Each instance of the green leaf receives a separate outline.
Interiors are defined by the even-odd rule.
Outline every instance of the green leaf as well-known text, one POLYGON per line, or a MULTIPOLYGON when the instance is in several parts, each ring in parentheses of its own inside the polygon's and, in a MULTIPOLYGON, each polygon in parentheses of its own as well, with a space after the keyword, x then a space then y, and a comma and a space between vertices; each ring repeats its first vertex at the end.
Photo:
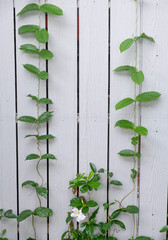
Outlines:
POLYGON ((50 134, 46 134, 48 135, 43 135, 39 136, 39 138, 37 139, 41 140, 52 139, 56 138, 56 137, 50 134))
POLYGON ((108 172, 107 175, 108 177, 112 178, 113 177, 113 173, 112 172, 108 172))
POLYGON ((34 3, 30 4, 29 4, 24 7, 17 15, 17 16, 22 14, 28 11, 37 10, 39 10, 39 5, 38 5, 34 3))
POLYGON ((139 85, 144 81, 144 75, 142 71, 138 71, 140 72, 133 72, 131 73, 131 77, 134 82, 139 85))
POLYGON ((31 116, 22 116, 17 120, 19 121, 31 123, 36 123, 36 118, 35 118, 31 116))
POLYGON ((32 215, 32 211, 30 210, 25 210, 21 212, 17 217, 17 221, 20 222, 26 219, 32 215))
POLYGON ((49 208, 43 207, 39 207, 35 209, 33 213, 35 216, 44 217, 48 217, 52 216, 53 213, 51 209, 49 208))
POLYGON ((132 175, 131 173, 131 178, 134 179, 135 179, 137 175, 137 171, 135 169, 131 169, 132 175))
POLYGON ((139 213, 139 211, 138 207, 137 207, 133 205, 130 205, 125 208, 126 212, 133 214, 135 214, 139 213))
POLYGON ((110 204, 106 203, 103 204, 104 210, 107 210, 109 208, 110 204))
POLYGON ((49 60, 53 58, 53 53, 51 51, 44 49, 43 49, 39 52, 39 56, 43 58, 44 59, 49 60))
POLYGON ((4 213, 4 217, 12 219, 14 219, 18 217, 14 214, 13 213, 11 209, 9 210, 4 213))
POLYGON ((85 206, 87 207, 83 207, 82 210, 82 212, 83 214, 87 214, 89 210, 89 207, 85 206))
POLYGON ((96 173, 97 171, 96 167, 94 163, 90 163, 90 167, 93 172, 96 173))
POLYGON ((134 101, 134 99, 130 98, 126 98, 122 100, 115 105, 115 109, 118 110, 123 108, 133 103, 134 101))
POLYGON ((40 70, 35 66, 30 64, 26 64, 22 66, 28 71, 32 73, 37 75, 40 74, 40 70))
POLYGON ((34 54, 39 53, 39 49, 34 45, 32 44, 25 44, 20 46, 20 50, 24 50, 24 52, 29 53, 36 53, 34 54))
POLYGON ((135 127, 134 131, 138 134, 143 136, 147 136, 148 134, 148 130, 144 127, 140 126, 136 126, 138 127, 135 127))
POLYGON ((72 219, 71 215, 68 215, 67 219, 66 217, 66 224, 68 224, 72 219))
POLYGON ((134 41, 134 39, 132 38, 128 38, 130 39, 127 39, 120 44, 120 49, 121 53, 128 49, 133 45, 134 41))
POLYGON ((37 240, 35 239, 30 237, 26 240, 37 240))
POLYGON ((122 209, 118 209, 116 210, 111 214, 110 219, 114 219, 118 217, 119 216, 122 211, 123 213, 123 210, 122 209))
POLYGON ((149 36, 144 33, 143 32, 140 36, 140 38, 144 38, 150 40, 155 43, 155 42, 154 38, 149 36))
POLYGON ((55 15, 63 15, 63 13, 62 9, 61 9, 58 7, 54 5, 50 4, 44 4, 40 6, 40 10, 46 13, 52 14, 55 15))
POLYGON ((38 42, 43 43, 44 43, 48 42, 49 36, 49 35, 46 29, 42 28, 44 29, 38 30, 35 32, 35 36, 38 42))
POLYGON ((107 240, 119 240, 115 237, 110 236, 110 237, 107 238, 107 240))
POLYGON ((40 28, 38 25, 24 25, 22 26, 18 29, 18 33, 21 34, 29 32, 34 32, 41 29, 40 28))
POLYGON ((84 193, 88 191, 88 185, 85 185, 80 188, 81 193, 84 193))
POLYGON ((7 232, 6 229, 3 229, 1 235, 2 236, 4 236, 6 233, 7 232))
POLYGON ((120 156, 131 157, 135 156, 135 152, 133 150, 127 149, 123 149, 125 150, 122 150, 118 153, 120 156))
POLYGON ((96 218, 97 213, 98 215, 99 208, 99 206, 92 214, 89 219, 89 221, 96 218))
POLYGON ((113 70, 116 71, 125 71, 136 72, 137 71, 136 67, 127 65, 123 65, 125 66, 120 66, 113 70))
POLYGON ((30 94, 29 94, 26 96, 32 98, 32 100, 36 100, 34 101, 38 102, 38 98, 37 97, 30 94))
POLYGON ((56 159, 56 157, 52 154, 46 154, 42 155, 41 159, 56 159))
POLYGON ((35 188, 38 186, 38 183, 37 183, 33 181, 30 180, 26 181, 22 183, 22 187, 27 186, 25 185, 29 185, 35 188))
POLYGON ((164 232, 168 231, 168 225, 164 226, 160 231, 160 232, 164 232))
POLYGON ((136 237, 135 240, 154 240, 154 239, 149 237, 143 236, 138 236, 140 237, 136 237))
POLYGON ((115 224, 119 226, 123 229, 127 229, 126 228, 123 222, 122 222, 118 220, 112 220, 111 223, 111 225, 115 224))
POLYGON ((134 147, 135 146, 137 145, 139 141, 139 137, 132 137, 131 139, 131 143, 134 147))
POLYGON ((106 171, 102 168, 98 170, 98 173, 104 173, 106 171))
POLYGON ((93 188, 97 190, 98 189, 101 187, 101 183, 99 182, 89 182, 88 185, 93 188))
POLYGON ((37 76, 42 80, 47 80, 48 78, 48 73, 45 71, 41 71, 37 76))
POLYGON ((138 95, 135 100, 138 101, 142 102, 143 101, 149 101, 154 100, 160 97, 162 95, 160 93, 152 91, 148 92, 145 92, 138 95))
POLYGON ((27 156, 26 159, 26 160, 30 160, 39 159, 41 157, 39 155, 35 154, 31 154, 27 156))
POLYGON ((36 187, 36 192, 41 196, 45 198, 47 198, 48 191, 47 188, 43 187, 36 187))
POLYGON ((92 200, 91 200, 87 202, 86 206, 89 207, 96 207, 98 205, 97 202, 96 202, 92 200))
POLYGON ((45 112, 40 115, 38 119, 38 122, 41 123, 42 123, 49 120, 52 116, 53 111, 51 112, 45 112))
POLYGON ((33 135, 35 134, 31 135, 26 135, 25 138, 31 137, 35 137, 38 138, 38 135, 33 135))
POLYGON ((110 184, 118 186, 121 186, 123 184, 121 182, 116 180, 112 180, 110 183, 110 184))
POLYGON ((120 120, 116 122, 115 127, 118 126, 121 128, 128 129, 134 129, 135 126, 134 123, 131 122, 127 120, 120 120))
POLYGON ((53 104, 52 100, 47 98, 42 98, 41 99, 40 98, 38 102, 40 103, 47 104, 53 104))
POLYGON ((79 208, 83 207, 83 204, 81 199, 79 198, 74 198, 70 200, 70 206, 74 207, 78 207, 79 208))

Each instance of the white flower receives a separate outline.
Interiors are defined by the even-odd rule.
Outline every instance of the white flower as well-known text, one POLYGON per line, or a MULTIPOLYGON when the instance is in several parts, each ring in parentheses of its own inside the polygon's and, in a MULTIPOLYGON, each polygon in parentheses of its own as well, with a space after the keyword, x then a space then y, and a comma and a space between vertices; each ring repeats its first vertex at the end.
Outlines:
POLYGON ((71 217, 76 218, 77 223, 78 222, 82 221, 87 217, 81 212, 83 211, 76 209, 78 208, 73 208, 72 210, 71 217))

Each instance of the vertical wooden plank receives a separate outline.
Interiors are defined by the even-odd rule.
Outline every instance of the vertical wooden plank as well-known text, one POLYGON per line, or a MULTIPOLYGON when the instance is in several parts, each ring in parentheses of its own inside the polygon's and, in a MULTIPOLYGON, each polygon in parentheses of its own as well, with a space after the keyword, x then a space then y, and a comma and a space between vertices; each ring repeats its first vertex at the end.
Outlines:
MULTIPOLYGON (((102 168, 107 169, 107 133, 108 111, 108 1, 81 0, 79 3, 79 17, 80 21, 79 28, 79 44, 80 48, 79 53, 79 63, 80 65, 79 70, 80 74, 79 79, 80 83, 79 84, 80 88, 79 92, 80 106, 79 113, 80 117, 79 128, 79 162, 80 172, 88 173, 90 170, 89 163, 92 162, 96 165, 98 169, 102 168)), ((104 178, 103 188, 97 192, 91 193, 91 198, 96 200, 100 204, 105 203, 107 198, 107 191, 106 186, 107 183, 104 178)), ((98 220, 105 220, 106 215, 103 209, 101 207, 98 220)))
MULTIPOLYGON (((36 134, 36 126, 31 124, 19 122, 18 134, 19 158, 19 208, 20 212, 26 209, 30 209, 33 210, 37 207, 39 207, 39 203, 36 195, 34 190, 28 187, 21 188, 22 183, 27 180, 32 180, 41 184, 41 180, 38 176, 36 169, 37 160, 25 161, 25 157, 30 154, 34 153, 38 154, 37 148, 36 139, 30 138, 24 139, 25 135, 30 134, 36 134)), ((38 92, 38 80, 35 75, 30 73, 23 68, 22 64, 32 64, 38 67, 38 56, 31 54, 27 54, 19 50, 20 45, 27 43, 35 44, 38 48, 38 43, 35 38, 33 33, 28 34, 18 35, 17 33, 17 68, 18 102, 18 117, 25 115, 31 115, 37 117, 37 112, 35 102, 29 98, 25 97, 29 94, 37 96, 38 92)), ((37 10, 36 11, 28 12, 18 17, 17 18, 16 27, 17 31, 21 25, 31 24, 39 25, 39 19, 37 10)), ((26 239, 29 237, 34 237, 31 222, 31 217, 20 223, 19 233, 20 235, 20 239, 26 239)), ((35 217, 35 226, 37 230, 37 238, 43 240, 47 239, 47 220, 41 218, 35 217)), ((23 7, 31 2, 30 0, 24 1, 16 0, 16 15, 23 7)), ((40 163, 39 170, 44 179, 46 184, 46 162, 45 160, 40 163)), ((46 97, 46 85, 45 81, 41 81, 40 92, 40 97, 46 97)), ((45 123, 40 126, 40 133, 41 135, 46 133, 46 127, 45 123)), ((41 13, 41 28, 45 27, 44 21, 45 17, 45 13, 41 13)), ((46 144, 44 141, 41 145, 42 154, 46 154, 46 144)), ((41 59, 41 70, 45 70, 45 61, 41 59)), ((44 105, 40 105, 40 114, 46 110, 44 105)), ((46 207, 46 200, 42 197, 42 206, 46 207)), ((45 48, 45 44, 41 44, 41 48, 45 48)), ((41 4, 45 2, 42 0, 41 4)))
MULTIPOLYGON (((131 137, 133 137, 133 132, 130 130, 122 129, 118 127, 114 128, 116 121, 124 119, 134 122, 134 113, 133 104, 127 107, 117 111, 115 109, 115 104, 121 100, 127 97, 134 98, 134 84, 130 78, 129 74, 123 73, 115 73, 111 71, 117 67, 123 65, 135 65, 135 46, 133 46, 128 50, 121 54, 119 48, 120 43, 126 39, 132 37, 132 34, 135 33, 136 25, 136 5, 135 1, 117 0, 119 1, 111 0, 111 47, 110 56, 111 60, 110 95, 110 167, 114 174, 113 179, 119 180, 123 183, 123 187, 110 186, 110 202, 117 200, 121 201, 123 197, 130 192, 133 188, 133 184, 131 178, 130 179, 131 170, 133 167, 133 159, 128 159, 121 157, 116 153, 124 149, 132 149, 131 141, 131 137)), ((127 230, 125 231, 118 228, 120 230, 116 237, 118 236, 122 239, 127 239, 131 237, 133 232, 133 219, 131 214, 122 214, 118 219, 124 222, 127 230)), ((136 205, 137 201, 136 196, 136 191, 127 197, 123 202, 123 206, 125 207, 128 205, 136 205)), ((113 211, 119 207, 116 204, 114 207, 112 206, 113 211)))
MULTIPOLYGON (((1 56, 0 60, 1 72, 1 79, 0 102, 0 165, 0 208, 3 208, 5 210, 12 209, 15 214, 17 212, 17 208, 16 175, 16 133, 15 106, 15 75, 14 52, 14 33, 13 2, 8 0, 9 1, 0 1, 0 10, 1 20, 0 24, 1 34, 0 42, 1 48, 1 56)), ((0 233, 5 227, 7 230, 7 235, 5 235, 11 239, 17 240, 17 229, 16 220, 11 220, 5 219, 0 221, 0 233)))
POLYGON ((168 8, 168 4, 167 0, 157 1, 148 0, 143 2, 143 10, 142 21, 143 27, 142 31, 149 35, 154 37, 156 41, 156 44, 146 41, 143 42, 143 70, 145 75, 145 79, 142 90, 145 91, 154 90, 160 92, 162 95, 160 99, 146 104, 142 104, 142 124, 148 128, 149 132, 148 137, 142 140, 142 158, 141 165, 140 198, 140 234, 147 234, 151 236, 155 239, 162 240, 166 236, 158 231, 166 224, 167 206, 167 181, 166 172, 168 167, 167 162, 167 133, 168 129, 167 120, 167 112, 168 96, 167 92, 168 86, 167 78, 168 72, 167 66, 168 58, 166 51, 168 44, 166 40, 168 33, 167 24, 168 18, 167 14, 168 8), (150 15, 150 21, 148 20, 150 15))
POLYGON ((49 28, 50 36, 49 49, 53 51, 54 55, 53 60, 49 62, 49 97, 53 100, 54 104, 49 109, 54 111, 54 116, 51 121, 49 127, 50 133, 56 135, 56 140, 50 142, 50 152, 54 153, 59 161, 50 161, 49 182, 49 203, 55 214, 50 219, 50 239, 60 239, 63 232, 67 230, 67 226, 65 220, 67 216, 67 212, 70 211, 69 206, 70 200, 73 196, 71 190, 68 190, 69 180, 73 179, 77 171, 77 4, 75 0, 59 0, 55 3, 55 0, 50 0, 50 3, 55 4, 61 8, 63 9, 64 15, 58 17, 49 15, 49 28))

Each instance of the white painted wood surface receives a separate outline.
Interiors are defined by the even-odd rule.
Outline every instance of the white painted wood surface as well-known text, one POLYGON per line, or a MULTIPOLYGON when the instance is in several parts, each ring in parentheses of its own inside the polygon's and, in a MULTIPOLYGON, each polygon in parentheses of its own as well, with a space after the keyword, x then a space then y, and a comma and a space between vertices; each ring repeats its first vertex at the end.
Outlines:
MULTIPOLYGON (((114 174, 113 178, 121 181, 124 185, 120 188, 110 186, 109 201, 119 200, 132 189, 132 183, 130 177, 130 170, 133 166, 132 160, 121 158, 117 154, 120 150, 131 147, 130 140, 133 134, 129 131, 114 127, 116 120, 127 119, 133 121, 133 106, 115 112, 115 105, 118 101, 126 97, 133 97, 134 85, 128 75, 111 72, 116 66, 127 64, 134 65, 135 57, 135 46, 120 55, 119 45, 123 40, 132 36, 135 31, 136 9, 135 1, 121 0, 79 0, 79 80, 77 75, 77 0, 53 0, 49 2, 59 6, 63 9, 64 15, 60 17, 48 16, 48 28, 50 35, 48 47, 54 54, 53 60, 49 61, 49 97, 55 103, 49 108, 54 111, 54 115, 49 124, 49 133, 56 135, 56 140, 50 141, 49 152, 56 155, 58 161, 49 161, 49 206, 55 212, 50 220, 49 238, 59 240, 62 234, 67 228, 65 223, 66 213, 70 210, 69 201, 73 195, 70 189, 68 192, 68 182, 76 175, 78 163, 80 172, 89 172, 89 162, 94 162, 98 168, 106 168, 109 160, 110 169, 114 174), (110 47, 110 118, 109 122, 110 132, 109 136, 110 146, 108 150, 108 83, 109 77, 108 72, 109 68, 108 61, 108 41, 109 33, 111 42, 110 47), (79 81, 79 117, 77 111, 78 102, 77 95, 77 86, 79 81), (77 123, 79 118, 79 130, 77 128, 77 123), (76 138, 79 133, 79 142, 76 138), (76 157, 79 150, 79 159, 76 157)), ((138 31, 144 32, 149 35, 154 36, 156 44, 146 41, 141 42, 138 57, 145 75, 145 79, 141 91, 155 90, 161 92, 162 96, 159 101, 142 104, 141 119, 141 124, 149 129, 149 134, 147 138, 142 138, 142 155, 140 167, 140 196, 138 200, 136 192, 124 201, 122 205, 140 204, 140 211, 136 227, 140 235, 148 235, 158 240, 162 240, 166 235, 159 233, 160 228, 166 224, 167 204, 167 138, 168 128, 167 121, 168 111, 167 56, 168 45, 167 40, 168 4, 167 0, 141 0, 141 15, 139 7, 138 31)), ((40 182, 35 170, 36 161, 25 162, 26 155, 36 152, 35 139, 24 139, 24 135, 35 132, 34 126, 24 123, 18 123, 18 185, 19 197, 17 210, 16 140, 15 101, 15 78, 14 33, 13 2, 8 0, 0 3, 1 22, 0 27, 3 36, 0 40, 2 48, 0 61, 1 65, 0 114, 0 208, 8 209, 12 208, 15 213, 29 208, 33 210, 38 206, 36 195, 31 189, 27 188, 22 189, 21 184, 27 179, 40 182)), ((16 32, 17 88, 17 100, 18 116, 36 114, 35 104, 25 95, 30 94, 37 95, 37 81, 34 76, 23 68, 21 64, 30 63, 38 66, 38 58, 19 51, 19 45, 26 43, 33 43, 38 46, 31 33, 20 37, 16 32)), ((121 215, 120 219, 126 224, 127 230, 119 232, 116 236, 120 240, 129 239, 132 233, 132 217, 127 215, 121 215)), ((3 220, 0 224, 0 229, 7 227, 9 240, 17 240, 17 229, 16 222, 3 220)), ((38 15, 34 11, 33 15, 28 13, 23 16, 16 17, 16 27, 29 23, 38 24, 38 15)), ((37 232, 37 239, 47 240, 47 228, 46 219, 38 219, 36 224, 37 232)), ((20 224, 19 232, 21 240, 33 235, 31 224, 31 218, 20 224)), ((100 203, 106 202, 107 196, 106 179, 103 179, 103 189, 92 197, 100 203)), ((27 4, 33 2, 30 0, 15 0, 16 14, 27 4)), ((47 183, 47 164, 44 160, 40 169, 47 183)), ((41 98, 46 96, 46 83, 41 80, 41 98)), ((106 216, 102 209, 98 220, 103 221, 106 216)), ((45 123, 40 130, 41 135, 46 133, 45 123)), ((45 16, 41 13, 42 26, 45 26, 45 16)), ((46 142, 41 145, 43 153, 46 153, 46 142)), ((46 65, 45 61, 41 61, 41 69, 45 70, 46 65)), ((41 112, 45 110, 45 106, 41 107, 41 112)), ((43 206, 47 204, 44 199, 43 206)))

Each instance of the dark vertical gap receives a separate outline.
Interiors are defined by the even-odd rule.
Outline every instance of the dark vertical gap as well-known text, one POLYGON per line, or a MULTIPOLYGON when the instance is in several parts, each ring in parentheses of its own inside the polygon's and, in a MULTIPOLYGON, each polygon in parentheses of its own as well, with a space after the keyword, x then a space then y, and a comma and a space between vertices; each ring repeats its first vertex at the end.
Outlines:
MULTIPOLYGON (((111 30, 110 32, 111 22, 111 13, 110 0, 109 1, 108 18, 108 118, 107 135, 107 173, 109 173, 110 161, 109 163, 110 151, 110 69, 111 71, 110 64, 110 44, 111 36, 110 38, 111 30)), ((109 203, 109 178, 107 174, 107 203, 109 203)), ((108 223, 109 210, 108 208, 107 211, 107 221, 108 223)))
MULTIPOLYGON (((141 165, 141 161, 138 161, 137 170, 137 199, 139 210, 140 208, 140 175, 141 165)), ((139 68, 142 69, 143 52, 143 46, 141 42, 139 45, 139 68)), ((143 0, 141 0, 139 4, 140 4, 140 34, 141 34, 143 30, 142 27, 142 16, 143 4, 143 0)), ((138 119, 138 125, 141 126, 141 110, 142 112, 141 104, 139 104, 138 119)), ((139 134, 139 141, 138 148, 138 152, 141 153, 141 137, 139 134)), ((138 213, 137 224, 137 237, 139 234, 139 215, 138 213)), ((142 84, 139 89, 139 95, 142 91, 142 84)))
MULTIPOLYGON (((79 163, 79 145, 80 147, 79 142, 80 137, 79 130, 79 120, 80 104, 80 95, 79 97, 80 91, 79 86, 80 82, 80 79, 79 72, 80 74, 79 70, 80 72, 79 66, 80 68, 79 63, 79 51, 80 53, 79 44, 79 0, 77 0, 77 172, 79 175, 79 166, 80 168, 79 163)), ((77 195, 79 198, 79 188, 77 188, 77 195)), ((79 229, 79 223, 77 223, 77 229, 79 229)))
MULTIPOLYGON (((47 188, 48 192, 47 199, 47 208, 49 208, 49 159, 47 159, 47 188)), ((48 80, 47 78, 46 85, 46 98, 50 97, 49 96, 49 85, 48 80)), ((45 27, 48 32, 48 14, 45 14, 45 27)), ((47 218, 47 240, 49 240, 49 218, 47 218)), ((49 141, 47 138, 46 143, 47 147, 46 145, 47 155, 49 152, 49 141)), ((47 120, 46 127, 46 134, 49 134, 49 124, 47 120)), ((46 60, 46 72, 48 72, 48 60, 46 60)), ((46 108, 47 113, 49 110, 49 106, 47 103, 46 108)), ((46 50, 48 50, 48 41, 46 44, 46 50)))
MULTIPOLYGON (((14 0, 13 3, 13 11, 14 33, 14 60, 15 76, 15 109, 16 119, 17 119, 18 106, 17 91, 17 59, 16 42, 16 13, 14 4, 14 0)), ((16 180, 17 196, 17 215, 19 215, 19 171, 18 154, 18 122, 16 121, 16 180)), ((17 240, 21 239, 20 238, 19 233, 19 224, 17 224, 17 240)))

